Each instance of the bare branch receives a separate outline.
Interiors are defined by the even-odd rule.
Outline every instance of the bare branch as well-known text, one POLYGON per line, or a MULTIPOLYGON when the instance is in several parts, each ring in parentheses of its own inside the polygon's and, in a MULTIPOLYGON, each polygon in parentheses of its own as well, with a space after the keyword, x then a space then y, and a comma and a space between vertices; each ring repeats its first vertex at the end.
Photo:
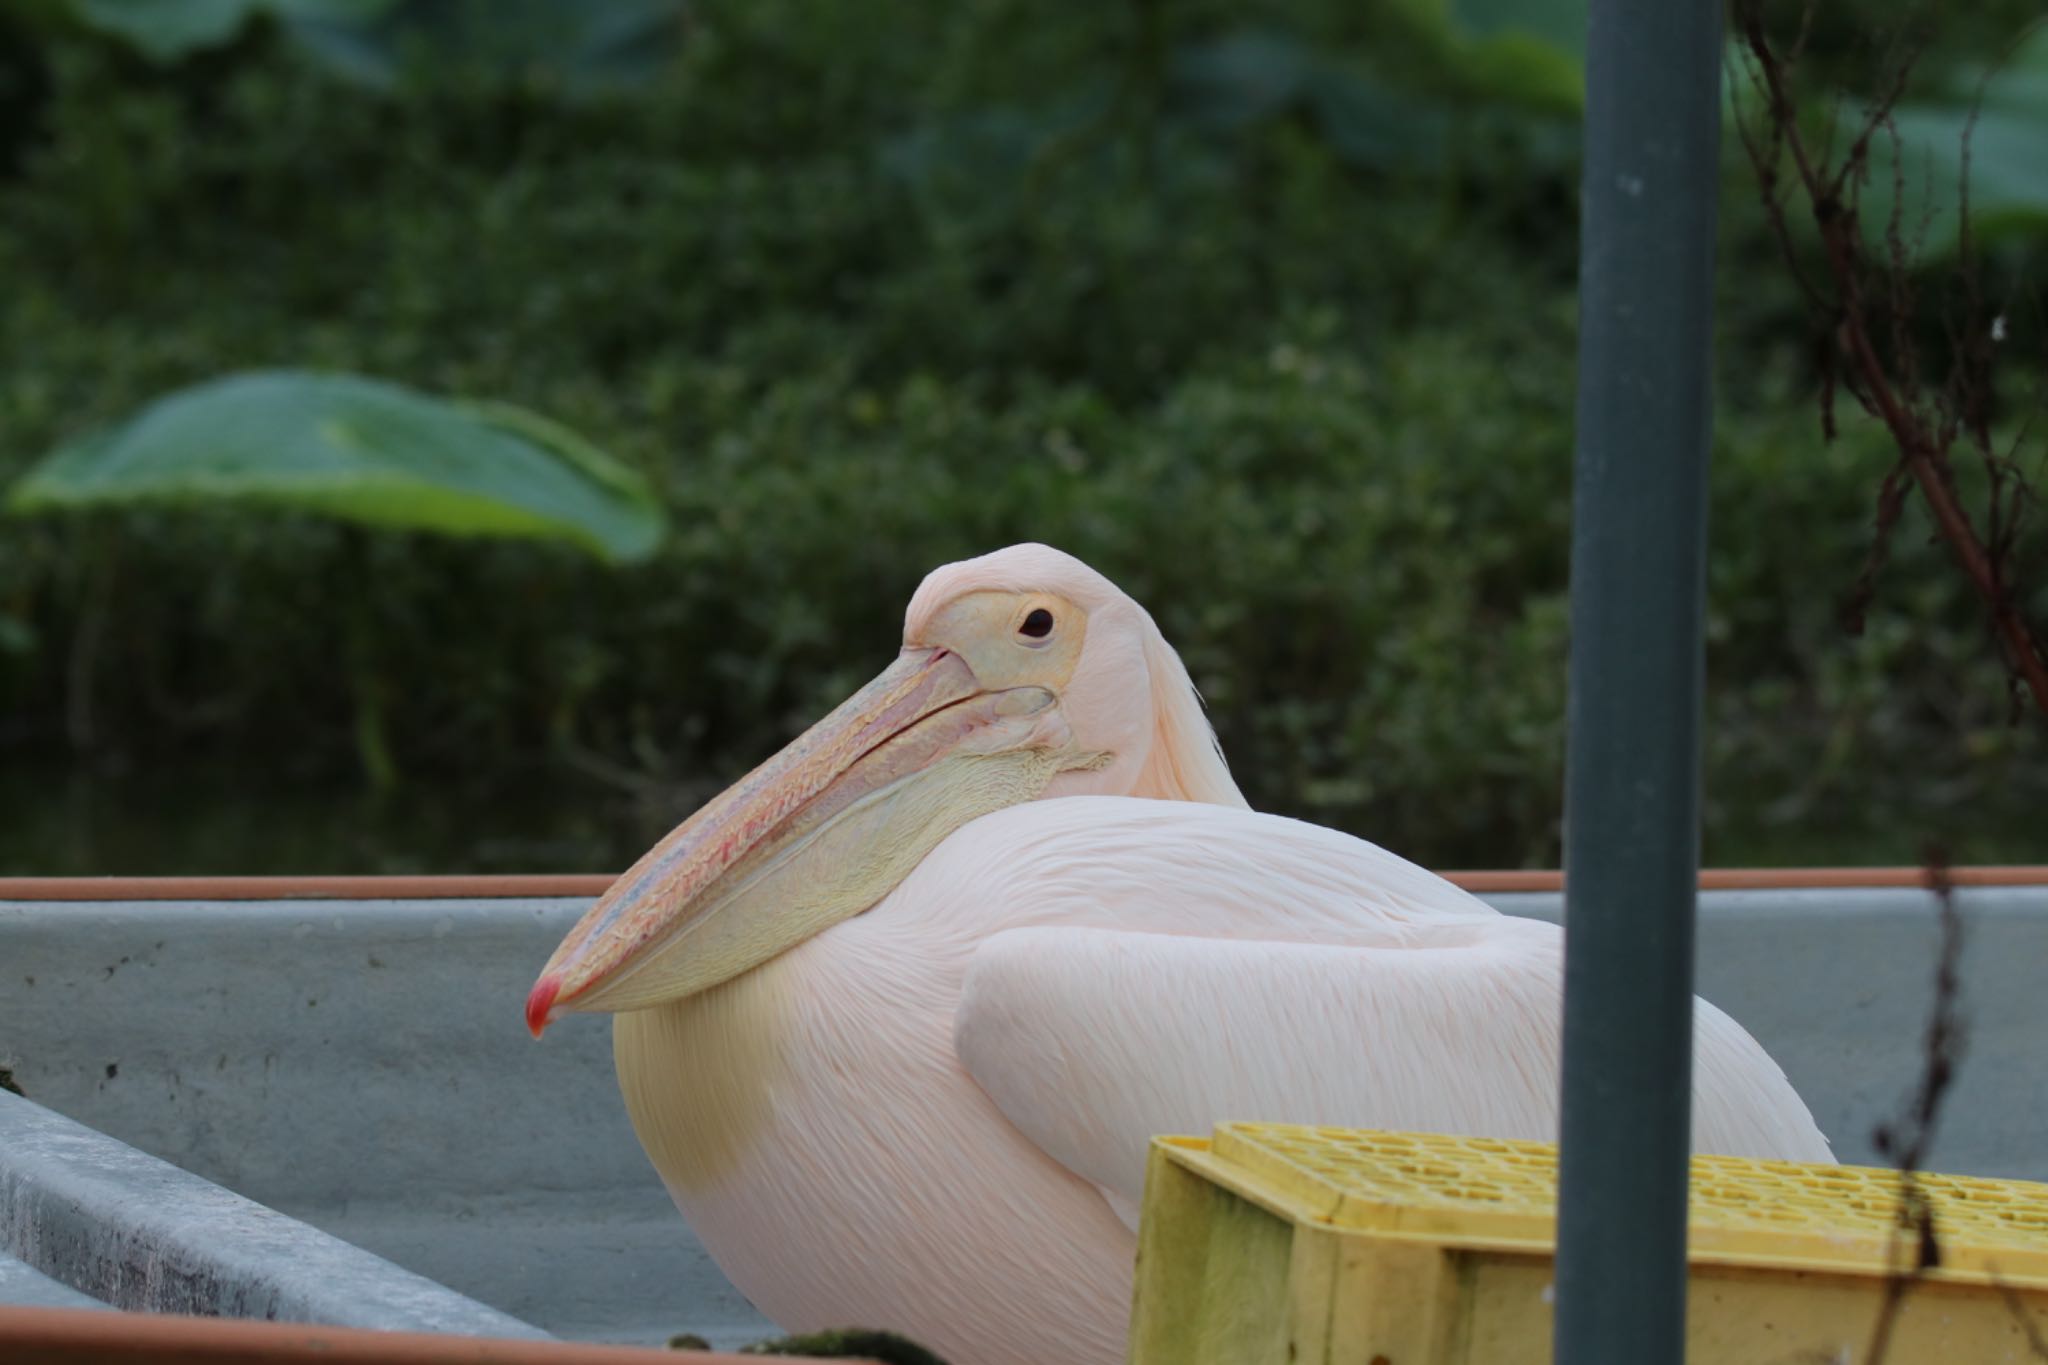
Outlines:
POLYGON ((2024 1302, 2015 1290, 1994 1275, 1992 1280, 2000 1293, 2008 1312, 2020 1329, 2027 1346, 2028 1354, 2036 1360, 2048 1361, 2048 1341, 2034 1317, 2027 1309, 2024 1302))
MULTIPOLYGON (((1993 354, 1975 278, 1977 262, 1970 231, 1966 182, 1960 200, 1965 306, 1942 392, 1931 399, 1923 392, 1921 362, 1912 324, 1918 306, 1905 215, 1904 157, 1891 113, 1905 87, 1911 60, 1896 60, 1838 162, 1828 139, 1816 154, 1800 125, 1791 80, 1793 64, 1774 46, 1763 24, 1760 0, 1735 0, 1734 22, 1754 85, 1765 103, 1763 131, 1744 127, 1744 144, 1757 171, 1767 218, 1824 335, 1822 421, 1824 436, 1834 435, 1834 391, 1843 386, 1886 428, 1900 454, 1880 489, 1873 545, 1845 613, 1852 629, 1860 629, 1904 501, 1905 475, 1924 498, 1943 544, 1982 602, 2012 679, 2028 691, 2042 715, 2048 718, 2048 642, 2021 606, 2027 599, 2012 575, 2018 513, 2029 497, 2016 461, 1987 466, 1990 483, 1983 530, 1962 504, 1950 456, 1956 441, 1966 435, 1981 454, 1992 449, 1993 354), (1884 234, 1886 260, 1869 262, 1860 215, 1874 141, 1883 132, 1893 148, 1893 194, 1884 234), (1779 171, 1786 160, 1821 245, 1831 289, 1825 293, 1805 277, 1785 206, 1779 171), (1872 324, 1886 321, 1890 355, 1880 350, 1872 324), (1887 320, 1872 317, 1878 306, 1890 312, 1887 320)), ((1811 20, 1811 8, 1803 14, 1800 43, 1811 20)), ((1968 133, 1962 157, 1967 181, 1968 133)))
POLYGON ((1861 635, 1865 628, 1868 607, 1875 594, 1876 582, 1886 560, 1892 532, 1902 514, 1911 485, 1906 463, 1902 460, 1892 466, 1880 486, 1873 538, 1863 567, 1856 581, 1844 614, 1846 628, 1853 635, 1861 635))
POLYGON ((1938 1127, 1942 1108, 1966 1048, 1966 1026, 1962 1015, 1960 964, 1964 933, 1944 850, 1930 847, 1924 858, 1925 875, 1936 902, 1939 939, 1934 978, 1934 996, 1923 1035, 1920 1074, 1901 1114, 1875 1128, 1872 1143, 1893 1164, 1900 1177, 1899 1197, 1887 1261, 1888 1270, 1882 1303, 1865 1357, 1866 1365, 1880 1365, 1885 1360, 1896 1321, 1908 1295, 1927 1272, 1941 1265, 1942 1253, 1932 1205, 1917 1177, 1938 1127), (1910 1258, 1902 1244, 1910 1238, 1910 1258))

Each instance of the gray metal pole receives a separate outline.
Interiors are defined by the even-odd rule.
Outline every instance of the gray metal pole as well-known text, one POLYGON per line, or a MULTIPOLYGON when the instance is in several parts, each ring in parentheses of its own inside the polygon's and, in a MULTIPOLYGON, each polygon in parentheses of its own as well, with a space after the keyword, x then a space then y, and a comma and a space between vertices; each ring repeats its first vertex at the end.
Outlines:
POLYGON ((1558 1365, 1674 1365, 1683 1358, 1702 644, 1706 472, 1710 426, 1712 285, 1718 166, 1720 0, 1591 0, 1583 175, 1578 421, 1574 484, 1565 859, 1567 883, 1564 1051, 1555 1355, 1558 1365))

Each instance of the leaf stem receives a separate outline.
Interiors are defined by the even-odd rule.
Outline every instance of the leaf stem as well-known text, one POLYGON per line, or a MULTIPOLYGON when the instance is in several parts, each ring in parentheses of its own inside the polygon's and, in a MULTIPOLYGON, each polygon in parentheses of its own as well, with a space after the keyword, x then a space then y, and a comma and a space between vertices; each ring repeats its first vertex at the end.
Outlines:
POLYGON ((361 768, 374 796, 389 796, 399 786, 400 774, 388 741, 383 681, 378 672, 374 606, 369 588, 373 581, 368 533, 356 527, 345 527, 342 532, 347 575, 355 581, 356 590, 348 595, 347 622, 349 666, 354 707, 354 738, 361 768))

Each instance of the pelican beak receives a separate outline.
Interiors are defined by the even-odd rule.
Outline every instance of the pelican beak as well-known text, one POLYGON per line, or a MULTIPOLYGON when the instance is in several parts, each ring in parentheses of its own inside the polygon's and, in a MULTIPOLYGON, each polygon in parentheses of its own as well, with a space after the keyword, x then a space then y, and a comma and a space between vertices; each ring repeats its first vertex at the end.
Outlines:
POLYGON ((1063 763, 1067 737, 1054 692, 1039 686, 985 690, 965 660, 948 650, 906 649, 893 664, 791 744, 689 817, 615 882, 558 946, 527 998, 527 1023, 536 1037, 564 1011, 617 1012, 683 998, 731 979, 877 902, 953 829, 982 814, 1038 795, 1063 763))

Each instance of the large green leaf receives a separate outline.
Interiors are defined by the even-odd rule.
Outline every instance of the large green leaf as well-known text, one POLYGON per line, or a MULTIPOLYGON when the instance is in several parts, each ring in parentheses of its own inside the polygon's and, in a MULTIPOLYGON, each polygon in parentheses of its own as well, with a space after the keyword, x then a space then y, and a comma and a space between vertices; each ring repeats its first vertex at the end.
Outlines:
POLYGON ((649 555, 663 532, 663 514, 643 481, 572 433, 536 415, 506 405, 453 403, 432 399, 386 382, 354 376, 270 370, 221 378, 160 399, 123 424, 62 446, 17 484, 8 501, 13 511, 156 503, 224 502, 310 510, 369 525, 456 534, 536 537, 567 540, 611 561, 629 561, 649 555))
POLYGON ((377 86, 391 85, 410 62, 440 76, 461 65, 508 75, 548 75, 570 90, 587 91, 644 83, 670 67, 682 45, 688 0, 71 0, 73 11, 86 26, 127 43, 155 63, 169 64, 234 40, 258 15, 272 16, 302 50, 335 74, 377 86))
POLYGON ((688 0, 398 0, 361 14, 309 15, 287 26, 298 45, 336 74, 379 87, 394 84, 409 63, 422 64, 438 79, 459 66, 523 77, 544 77, 573 92, 588 93, 648 83, 673 67, 685 40, 688 0))
POLYGON ((1534 41, 1582 66, 1586 55, 1588 13, 1587 0, 1449 0, 1448 11, 1455 24, 1476 41, 1515 36, 1534 41))
POLYGON ((395 0, 75 0, 75 13, 87 26, 125 41, 156 63, 171 63, 197 52, 230 42, 256 15, 269 13, 283 20, 358 22, 370 21, 392 6, 395 0))
POLYGON ((1451 61, 1473 88, 1494 99, 1558 113, 1579 113, 1583 107, 1587 29, 1587 0, 1442 0, 1451 61))
POLYGON ((1972 230, 1979 238, 2048 231, 2048 24, 2040 24, 2013 50, 2007 61, 1984 77, 1978 90, 1960 91, 1952 101, 1904 104, 1894 112, 1897 146, 1881 135, 1873 145, 1872 175, 1865 202, 1864 223, 1874 234, 1886 231, 1896 184, 1903 186, 1901 229, 1923 257, 1941 257, 1954 251, 1960 243, 1962 188, 1966 172, 1972 230))
POLYGON ((147 0, 77 0, 76 12, 83 21, 95 29, 124 39, 156 62, 172 62, 192 52, 219 45, 234 37, 252 14, 264 7, 261 0, 185 0, 181 3, 169 4, 147 0))

